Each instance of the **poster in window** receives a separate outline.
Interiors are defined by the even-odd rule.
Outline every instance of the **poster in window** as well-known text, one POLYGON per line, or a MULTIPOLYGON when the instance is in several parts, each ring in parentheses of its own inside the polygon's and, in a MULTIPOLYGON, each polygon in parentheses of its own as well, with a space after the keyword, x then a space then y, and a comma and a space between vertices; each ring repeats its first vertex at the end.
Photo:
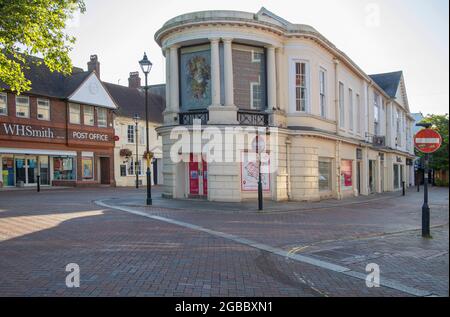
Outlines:
MULTIPOLYGON (((256 153, 252 152, 241 152, 241 187, 242 191, 258 191, 259 169, 256 153)), ((263 191, 270 191, 270 157, 268 153, 261 153, 261 179, 262 183, 263 191)))
POLYGON ((93 177, 93 162, 92 158, 83 158, 82 162, 83 172, 83 178, 86 179, 92 179, 93 177))
POLYGON ((346 188, 347 190, 352 188, 352 161, 350 160, 342 160, 341 167, 341 185, 345 191, 346 188))

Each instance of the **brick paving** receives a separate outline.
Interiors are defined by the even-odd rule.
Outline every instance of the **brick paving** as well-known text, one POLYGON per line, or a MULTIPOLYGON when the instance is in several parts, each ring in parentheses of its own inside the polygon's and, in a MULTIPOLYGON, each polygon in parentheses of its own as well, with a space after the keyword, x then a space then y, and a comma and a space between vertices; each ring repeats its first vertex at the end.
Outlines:
MULTIPOLYGON (((128 205, 144 192, 130 189, 105 189, 70 189, 58 191, 0 193, 0 296, 408 296, 402 292, 388 288, 367 288, 364 281, 269 253, 202 232, 101 207, 93 203, 94 199, 128 205), (69 263, 78 263, 81 271, 81 287, 69 289, 65 285, 65 266, 69 263)), ((432 290, 439 295, 448 294, 448 225, 433 230, 435 238, 427 245, 413 239, 418 234, 413 231, 374 238, 369 237, 384 232, 382 222, 387 223, 388 231, 414 227, 414 220, 409 219, 391 227, 387 212, 378 202, 369 209, 382 211, 372 218, 385 217, 384 221, 369 221, 367 207, 362 208, 364 216, 347 206, 337 208, 333 217, 325 210, 262 214, 252 213, 209 212, 190 210, 173 210, 166 208, 134 208, 242 236, 290 250, 294 250, 360 270, 368 249, 373 253, 382 251, 383 256, 377 257, 383 274, 411 286, 432 290), (327 249, 346 248, 351 255, 346 257, 327 254, 327 249), (408 268, 420 271, 407 274, 408 268), (356 239, 359 234, 365 239, 356 239)), ((443 206, 447 203, 447 217, 439 215, 438 222, 448 222, 448 195, 437 202, 443 206)))

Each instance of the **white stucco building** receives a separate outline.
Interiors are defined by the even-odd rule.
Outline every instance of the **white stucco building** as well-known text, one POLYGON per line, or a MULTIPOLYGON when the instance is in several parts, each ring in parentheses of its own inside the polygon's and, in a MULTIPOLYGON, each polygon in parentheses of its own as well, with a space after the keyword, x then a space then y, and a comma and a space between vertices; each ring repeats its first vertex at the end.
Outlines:
POLYGON ((174 198, 199 197, 214 201, 239 201, 256 197, 254 164, 250 155, 255 149, 252 133, 248 139, 244 138, 247 127, 271 127, 263 132, 266 146, 271 155, 263 176, 265 198, 279 201, 284 200, 313 201, 332 197, 340 199, 346 197, 400 189, 403 181, 408 185, 414 185, 412 132, 413 119, 410 113, 403 72, 369 75, 311 26, 291 23, 262 8, 257 14, 234 11, 208 11, 185 14, 171 19, 156 33, 155 38, 166 58, 166 107, 163 126, 157 129, 162 138, 164 167, 163 171, 165 196, 174 198), (231 143, 240 147, 233 160, 213 161, 204 146, 211 140, 194 136, 211 127, 222 133, 222 146, 231 143), (185 126, 184 134, 192 140, 190 149, 186 147, 174 154, 174 147, 182 136, 174 137, 173 130, 185 126), (201 131, 196 131, 192 123, 202 123, 201 131), (176 155, 185 160, 176 160, 176 155))

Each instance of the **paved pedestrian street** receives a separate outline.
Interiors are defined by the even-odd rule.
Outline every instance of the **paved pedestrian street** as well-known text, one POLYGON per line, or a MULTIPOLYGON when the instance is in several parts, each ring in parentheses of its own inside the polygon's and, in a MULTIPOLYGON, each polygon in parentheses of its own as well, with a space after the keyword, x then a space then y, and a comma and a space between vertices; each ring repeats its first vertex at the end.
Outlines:
POLYGON ((448 189, 432 188, 430 194, 433 239, 422 239, 420 234, 422 194, 410 189, 404 198, 399 192, 337 201, 333 200, 317 203, 266 203, 264 212, 257 212, 255 202, 228 204, 200 201, 173 201, 160 198, 161 188, 154 188, 154 206, 145 207, 145 189, 113 188, 90 189, 50 189, 37 193, 31 190, 0 191, 0 296, 305 296, 309 297, 346 296, 448 296, 448 189), (66 286, 66 266, 72 263, 78 265, 80 272, 80 286, 71 288, 66 286), (380 270, 380 287, 366 287, 367 264, 377 265, 380 270))

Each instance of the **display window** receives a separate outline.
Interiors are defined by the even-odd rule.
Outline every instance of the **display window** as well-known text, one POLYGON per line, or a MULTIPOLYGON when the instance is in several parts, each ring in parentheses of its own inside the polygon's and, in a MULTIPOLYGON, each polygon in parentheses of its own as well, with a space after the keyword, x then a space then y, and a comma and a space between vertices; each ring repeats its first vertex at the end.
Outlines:
POLYGON ((341 186, 343 190, 349 190, 353 188, 352 161, 350 160, 342 160, 341 163, 341 186))
POLYGON ((93 167, 94 166, 93 159, 92 157, 83 157, 82 160, 83 180, 90 180, 94 178, 93 167))
POLYGON ((53 157, 53 172, 54 180, 76 180, 76 169, 75 158, 73 157, 53 157))

